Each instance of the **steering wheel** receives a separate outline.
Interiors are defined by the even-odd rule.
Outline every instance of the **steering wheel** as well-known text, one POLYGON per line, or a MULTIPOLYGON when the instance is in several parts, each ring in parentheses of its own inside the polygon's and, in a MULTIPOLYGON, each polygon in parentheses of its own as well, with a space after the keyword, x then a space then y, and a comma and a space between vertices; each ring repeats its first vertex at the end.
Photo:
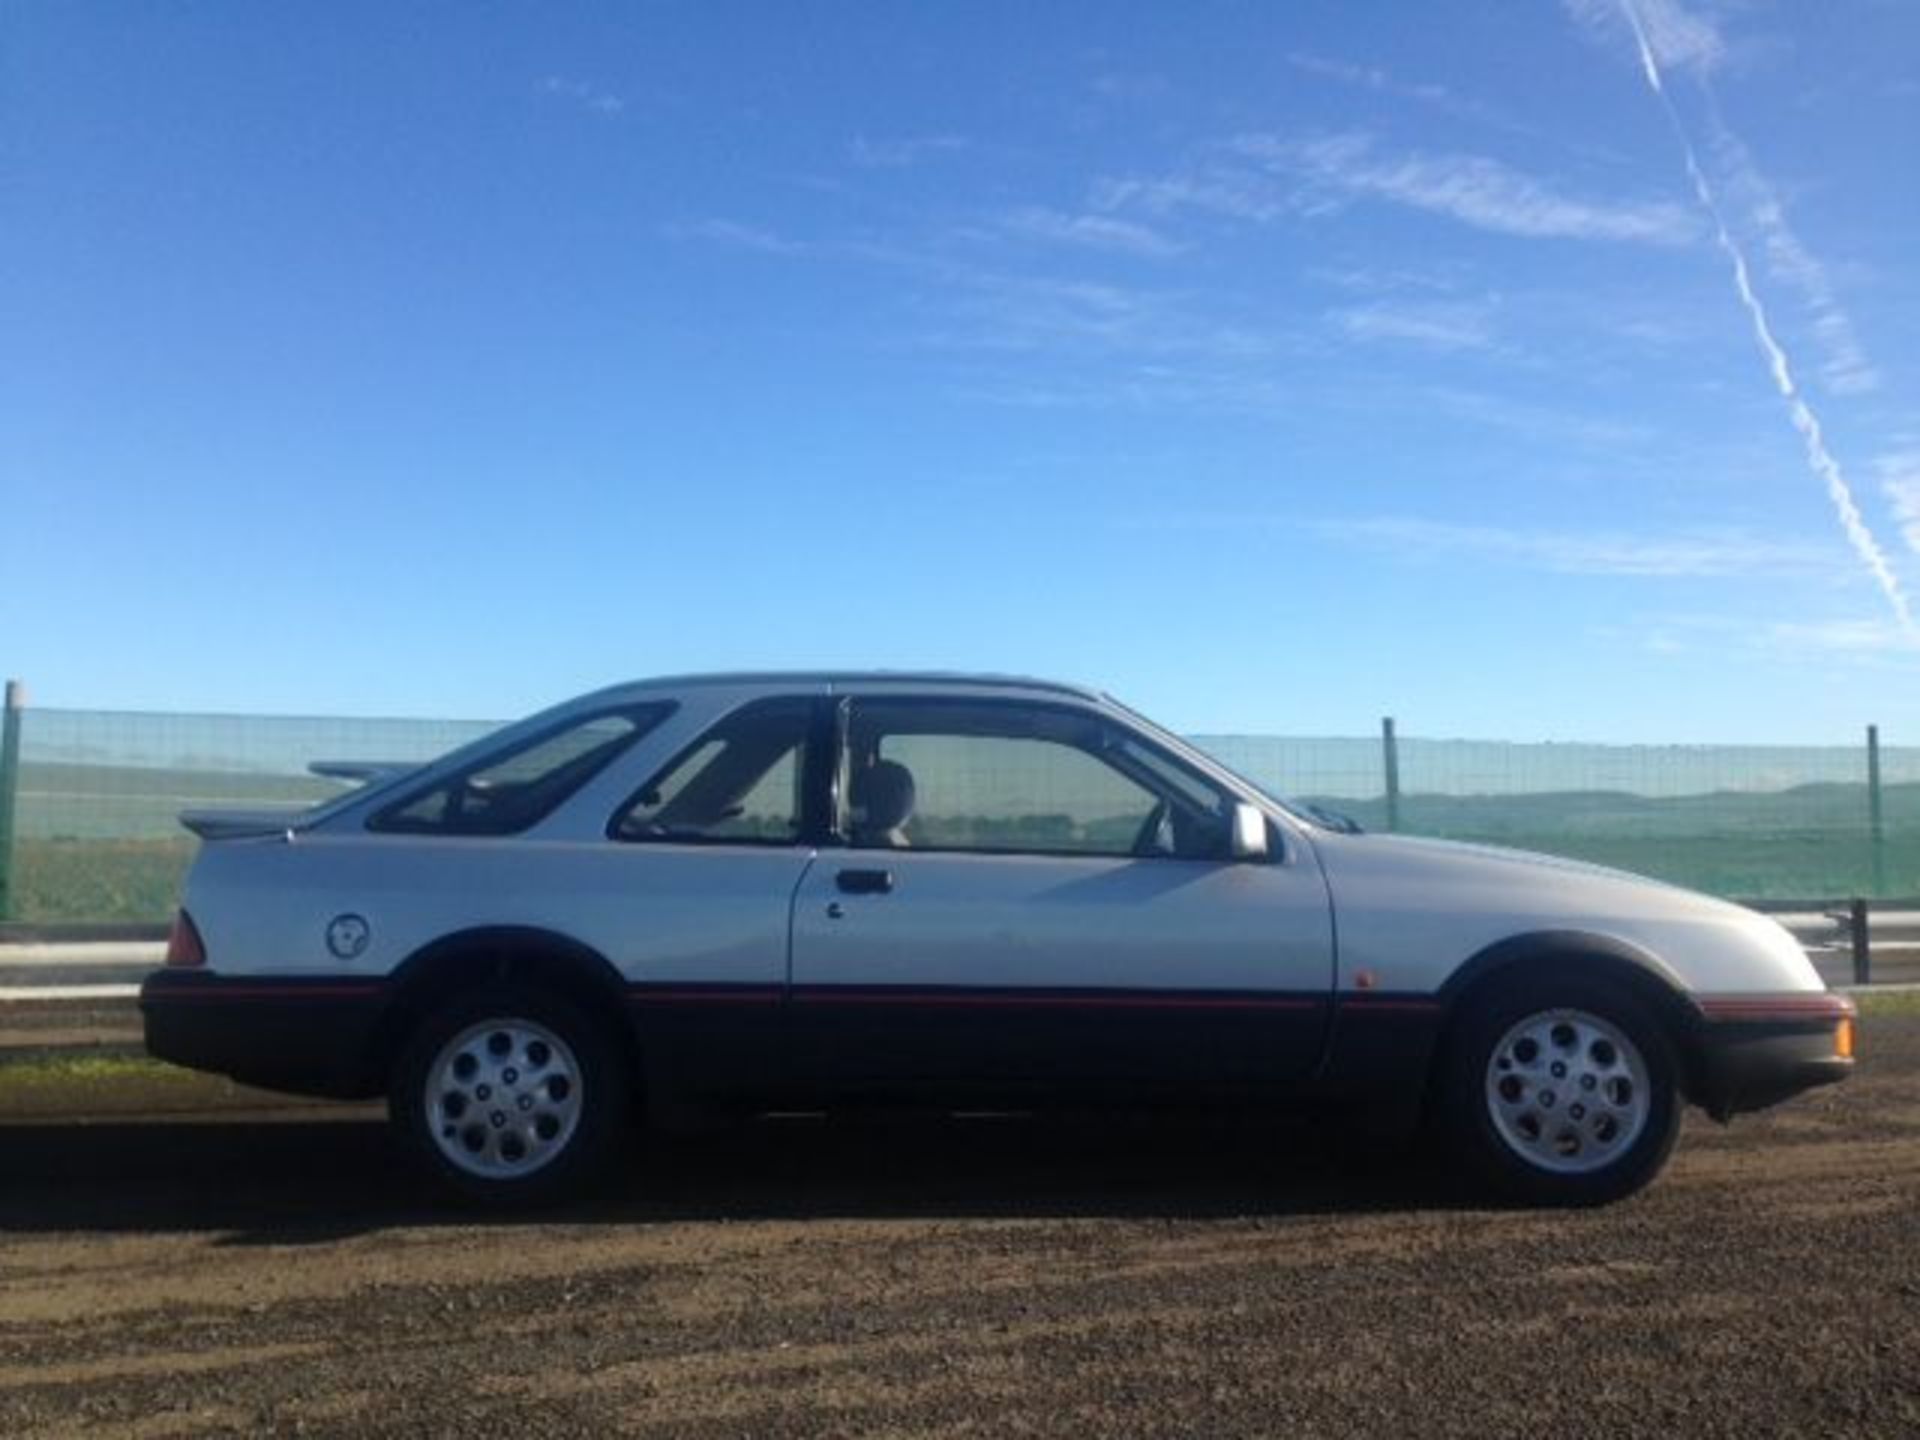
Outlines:
POLYGON ((1160 844, 1160 833, 1170 813, 1168 800, 1160 799, 1149 812, 1136 833, 1130 849, 1132 855, 1139 856, 1172 853, 1160 844))

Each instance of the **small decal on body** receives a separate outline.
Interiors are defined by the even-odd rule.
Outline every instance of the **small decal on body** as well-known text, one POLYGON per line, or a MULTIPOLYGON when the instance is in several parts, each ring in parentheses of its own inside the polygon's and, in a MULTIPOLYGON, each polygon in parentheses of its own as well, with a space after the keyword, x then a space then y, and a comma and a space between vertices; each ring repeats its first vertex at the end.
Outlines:
POLYGON ((335 957, 342 960, 353 960, 364 952, 370 939, 370 925, 364 917, 355 913, 343 913, 330 921, 326 930, 326 946, 335 957))

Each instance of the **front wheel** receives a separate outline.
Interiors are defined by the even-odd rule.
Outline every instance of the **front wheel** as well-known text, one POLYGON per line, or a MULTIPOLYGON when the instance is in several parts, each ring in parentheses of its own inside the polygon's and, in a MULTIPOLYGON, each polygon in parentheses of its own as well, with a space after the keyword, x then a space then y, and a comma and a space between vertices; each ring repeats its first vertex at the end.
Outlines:
POLYGON ((616 1046, 605 1032, 563 999, 539 990, 503 985, 456 997, 421 1023, 399 1060, 389 1098, 390 1115, 404 1142, 427 1171, 463 1200, 509 1208, 551 1203, 576 1195, 602 1173, 622 1129, 629 1086, 616 1046))
POLYGON ((1495 993, 1466 1014, 1445 1061, 1443 1115, 1453 1143, 1499 1194, 1529 1203, 1572 1206, 1600 1204, 1632 1194, 1650 1182, 1665 1164, 1678 1133, 1681 1105, 1676 1066, 1664 1031, 1632 996, 1600 981, 1517 984, 1495 993))

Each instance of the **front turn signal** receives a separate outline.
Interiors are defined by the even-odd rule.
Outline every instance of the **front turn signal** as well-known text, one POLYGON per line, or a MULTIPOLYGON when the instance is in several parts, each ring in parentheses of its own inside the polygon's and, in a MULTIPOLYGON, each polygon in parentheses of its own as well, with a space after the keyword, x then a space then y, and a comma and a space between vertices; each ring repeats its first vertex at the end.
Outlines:
POLYGON ((1836 1024, 1834 1040, 1836 1057, 1849 1060, 1854 1058, 1855 1044, 1855 1018, 1851 1015, 1841 1018, 1836 1024))

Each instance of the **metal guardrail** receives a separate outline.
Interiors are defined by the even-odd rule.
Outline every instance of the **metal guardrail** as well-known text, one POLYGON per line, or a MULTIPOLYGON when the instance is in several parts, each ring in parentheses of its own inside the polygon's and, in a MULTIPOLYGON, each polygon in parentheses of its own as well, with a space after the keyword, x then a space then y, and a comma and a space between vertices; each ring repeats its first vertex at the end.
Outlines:
POLYGON ((1799 939, 1825 974, 1835 960, 1844 961, 1850 971, 1851 984, 1865 986, 1879 981, 1920 979, 1920 899, 1908 898, 1874 901, 1855 897, 1798 903, 1758 902, 1749 907, 1778 917, 1799 939))

